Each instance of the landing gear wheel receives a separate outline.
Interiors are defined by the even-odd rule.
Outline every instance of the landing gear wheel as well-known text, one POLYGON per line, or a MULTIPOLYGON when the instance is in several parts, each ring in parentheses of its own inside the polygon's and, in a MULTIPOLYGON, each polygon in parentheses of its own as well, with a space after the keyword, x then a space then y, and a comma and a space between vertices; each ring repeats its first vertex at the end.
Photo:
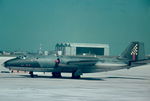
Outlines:
POLYGON ((61 77, 61 72, 52 72, 52 77, 57 78, 61 78, 62 76, 61 77))
POLYGON ((78 79, 82 77, 79 75, 75 75, 75 72, 72 73, 72 78, 74 79, 78 79))
POLYGON ((30 71, 29 73, 32 78, 34 77, 33 71, 30 71))

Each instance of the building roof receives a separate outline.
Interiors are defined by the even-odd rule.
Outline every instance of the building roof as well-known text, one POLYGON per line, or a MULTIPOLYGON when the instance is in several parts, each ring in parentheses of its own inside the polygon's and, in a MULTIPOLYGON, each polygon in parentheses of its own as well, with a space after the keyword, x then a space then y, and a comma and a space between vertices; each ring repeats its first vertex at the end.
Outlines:
POLYGON ((58 43, 57 42, 56 47, 98 47, 99 48, 104 47, 109 48, 109 45, 107 44, 99 44, 95 43, 97 44, 93 43, 58 43))

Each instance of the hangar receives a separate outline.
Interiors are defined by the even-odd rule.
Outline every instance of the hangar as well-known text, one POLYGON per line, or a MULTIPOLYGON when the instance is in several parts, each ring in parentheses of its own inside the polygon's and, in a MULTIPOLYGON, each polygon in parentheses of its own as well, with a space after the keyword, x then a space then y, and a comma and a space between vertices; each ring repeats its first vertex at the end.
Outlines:
POLYGON ((66 55, 70 56, 83 55, 97 56, 97 55, 99 56, 104 56, 102 55, 107 56, 109 55, 109 45, 107 44, 101 44, 85 43, 57 43, 55 47, 56 52, 57 50, 58 55, 66 55))

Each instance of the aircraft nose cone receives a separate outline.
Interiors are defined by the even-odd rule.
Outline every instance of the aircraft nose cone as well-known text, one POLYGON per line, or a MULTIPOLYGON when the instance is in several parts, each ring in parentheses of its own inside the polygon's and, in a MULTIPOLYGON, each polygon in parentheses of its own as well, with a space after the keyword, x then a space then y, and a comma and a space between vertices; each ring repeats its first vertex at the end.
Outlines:
POLYGON ((10 60, 9 60, 3 63, 4 68, 5 67, 7 67, 11 66, 11 64, 10 60))
POLYGON ((3 66, 6 67, 10 67, 15 65, 16 64, 16 60, 14 59, 10 59, 12 60, 8 60, 3 63, 3 66))
POLYGON ((1 66, 5 67, 5 64, 3 63, 2 62, 1 66))
POLYGON ((5 62, 4 63, 4 67, 8 68, 15 67, 40 67, 39 63, 36 61, 32 61, 29 59, 20 59, 16 58, 14 59, 9 60, 5 62))

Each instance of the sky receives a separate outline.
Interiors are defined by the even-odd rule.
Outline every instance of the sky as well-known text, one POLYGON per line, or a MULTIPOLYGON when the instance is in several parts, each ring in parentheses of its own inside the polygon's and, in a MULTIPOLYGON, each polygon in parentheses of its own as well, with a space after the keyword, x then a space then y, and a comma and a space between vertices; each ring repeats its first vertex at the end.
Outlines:
POLYGON ((120 54, 131 41, 140 41, 145 43, 146 54, 150 54, 150 0, 0 0, 0 50, 4 50, 15 51, 13 50, 22 51, 37 51, 40 47, 40 43, 43 50, 54 50, 55 44, 60 42, 81 43, 91 43, 110 44, 110 55, 116 55, 120 54))

